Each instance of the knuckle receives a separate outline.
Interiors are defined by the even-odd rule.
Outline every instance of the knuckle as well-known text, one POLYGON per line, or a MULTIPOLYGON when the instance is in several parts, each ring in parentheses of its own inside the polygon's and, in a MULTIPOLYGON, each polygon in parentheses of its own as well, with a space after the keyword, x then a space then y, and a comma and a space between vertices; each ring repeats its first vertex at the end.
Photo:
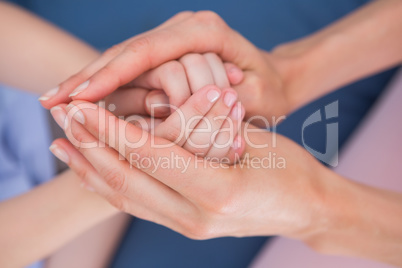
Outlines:
POLYGON ((211 11, 200 11, 196 13, 195 13, 194 17, 196 21, 200 22, 203 24, 205 24, 213 26, 221 26, 225 25, 225 23, 221 17, 215 12, 211 11))
POLYGON ((104 56, 109 57, 114 57, 121 53, 123 49, 123 46, 121 44, 117 44, 115 45, 114 45, 106 50, 103 54, 104 56))
POLYGON ((192 115, 196 116, 198 115, 200 116, 205 114, 206 112, 206 108, 209 108, 207 107, 206 107, 205 103, 201 102, 195 102, 191 107, 191 111, 192 115))
POLYGON ((195 13, 192 11, 184 11, 180 12, 173 16, 172 19, 174 19, 178 21, 179 20, 181 20, 189 17, 193 15, 195 13))
POLYGON ((79 177, 84 181, 87 182, 91 181, 90 180, 90 176, 91 176, 89 171, 87 170, 89 169, 84 168, 80 168, 75 165, 72 165, 71 167, 77 175, 79 177))
POLYGON ((139 38, 134 40, 127 45, 127 49, 133 52, 137 52, 142 50, 147 49, 153 46, 153 42, 151 37, 147 35, 144 35, 139 38))
POLYGON ((163 128, 167 129, 166 130, 165 135, 166 136, 162 138, 164 138, 172 142, 174 142, 178 140, 183 133, 183 129, 181 128, 181 124, 177 125, 168 125, 164 124, 163 128))
POLYGON ((189 66, 200 65, 205 63, 206 61, 204 57, 200 54, 196 53, 190 53, 181 57, 180 61, 189 66))
POLYGON ((143 35, 138 39, 136 39, 131 42, 127 45, 126 50, 136 54, 139 52, 143 52, 142 55, 142 64, 147 67, 147 69, 154 67, 152 57, 153 59, 152 51, 154 47, 154 40, 151 36, 147 35, 143 35))
POLYGON ((183 17, 189 17, 187 16, 192 15, 196 12, 190 11, 183 11, 179 12, 176 16, 183 17))
POLYGON ((108 186, 112 188, 112 189, 116 191, 123 192, 125 191, 127 187, 127 183, 125 174, 120 170, 117 168, 107 168, 100 173, 104 175, 103 176, 108 186))
POLYGON ((184 68, 182 64, 180 62, 176 61, 169 61, 163 65, 161 70, 163 77, 177 76, 179 74, 184 74, 184 68))

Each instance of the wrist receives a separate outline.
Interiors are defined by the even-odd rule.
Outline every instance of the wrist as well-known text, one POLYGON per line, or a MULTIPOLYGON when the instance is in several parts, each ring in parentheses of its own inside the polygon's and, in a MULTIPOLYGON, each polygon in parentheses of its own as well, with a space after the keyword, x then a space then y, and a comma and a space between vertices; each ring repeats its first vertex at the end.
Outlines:
POLYGON ((400 228, 400 222, 402 222, 402 195, 370 187, 348 180, 328 169, 320 174, 321 180, 326 184, 321 188, 322 192, 319 199, 319 208, 317 215, 309 233, 302 240, 316 251, 325 254, 344 256, 350 256, 371 259, 396 265, 402 265, 401 249, 402 231, 400 228))
POLYGON ((294 110, 335 89, 349 82, 346 75, 341 68, 347 60, 342 55, 340 49, 344 46, 346 35, 335 31, 324 30, 297 41, 282 44, 274 48, 269 56, 283 79, 284 91, 292 110, 294 110))
POLYGON ((356 210, 352 201, 351 186, 344 178, 328 169, 323 167, 322 171, 317 173, 319 181, 321 182, 318 188, 319 193, 316 193, 318 197, 316 199, 318 204, 315 212, 316 216, 312 222, 308 233, 301 240, 318 252, 326 254, 334 254, 336 250, 334 237, 341 236, 341 233, 357 223, 353 211, 356 210))
POLYGON ((284 94, 289 105, 290 110, 293 111, 299 108, 312 100, 312 93, 318 89, 316 87, 319 83, 318 79, 321 75, 317 74, 313 75, 312 67, 318 64, 318 63, 315 59, 314 53, 310 52, 319 45, 315 43, 303 41, 292 42, 280 45, 273 49, 271 53, 267 55, 273 63, 279 74, 282 80, 284 94))

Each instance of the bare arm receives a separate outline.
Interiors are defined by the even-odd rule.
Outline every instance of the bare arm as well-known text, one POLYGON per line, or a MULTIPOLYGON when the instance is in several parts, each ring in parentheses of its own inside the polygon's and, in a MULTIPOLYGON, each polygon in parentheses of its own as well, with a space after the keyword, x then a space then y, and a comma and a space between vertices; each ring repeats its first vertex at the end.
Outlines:
POLYGON ((129 222, 130 216, 124 213, 120 213, 104 221, 78 237, 53 254, 46 261, 46 268, 65 268, 76 267, 95 268, 108 267, 120 242, 129 222))
POLYGON ((282 45, 276 48, 272 53, 266 56, 273 59, 283 78, 286 91, 293 109, 299 107, 316 98, 344 85, 402 63, 402 0, 376 0, 335 23, 312 35, 297 41, 282 45))
POLYGON ((81 181, 73 172, 69 171, 62 174, 49 183, 40 186, 25 194, 0 203, 0 226, 1 239, 0 242, 0 267, 22 267, 47 256, 75 237, 87 230, 96 224, 117 213, 118 211, 96 194, 84 189, 80 185, 81 181))
POLYGON ((0 47, 0 82, 6 84, 19 88, 35 92, 40 94, 54 87, 61 81, 67 78, 82 68, 98 56, 97 51, 66 33, 33 15, 10 4, 0 1, 0 34, 1 38, 0 47))
MULTIPOLYGON (((70 171, 61 175, 52 181, 16 198, 0 203, 0 252, 0 267, 20 267, 46 257, 80 234, 118 212, 95 194, 81 188, 79 178, 70 171)), ((27 12, 10 4, 0 1, 0 35, 2 36, 0 44, 0 82, 38 93, 42 93, 80 69, 98 56, 98 52, 89 46, 27 12)), ((107 248, 100 244, 96 244, 96 239, 88 233, 86 242, 91 244, 90 249, 85 249, 81 253, 87 254, 102 247, 106 255, 107 248)), ((103 232, 100 237, 116 241, 119 237, 121 223, 112 233, 103 232)), ((73 256, 64 252, 67 248, 63 248, 51 261, 57 263, 58 256, 73 256)), ((107 257, 94 259, 99 267, 102 260, 106 263, 107 257)))

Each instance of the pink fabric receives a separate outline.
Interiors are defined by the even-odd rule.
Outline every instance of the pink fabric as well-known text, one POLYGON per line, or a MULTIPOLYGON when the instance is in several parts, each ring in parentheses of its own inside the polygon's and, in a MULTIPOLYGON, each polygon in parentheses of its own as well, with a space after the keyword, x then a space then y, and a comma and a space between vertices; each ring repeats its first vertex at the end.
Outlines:
MULTIPOLYGON (((382 98, 370 113, 370 114, 350 140, 341 154, 338 167, 333 170, 344 176, 360 182, 385 189, 402 192, 402 119, 402 70, 398 75, 382 98)), ((283 238, 278 238, 270 244, 266 245, 257 257, 251 267, 256 268, 270 267, 275 268, 291 268, 295 267, 324 268, 385 268, 390 266, 366 260, 352 258, 328 256, 319 255, 302 243, 297 241, 283 238)))

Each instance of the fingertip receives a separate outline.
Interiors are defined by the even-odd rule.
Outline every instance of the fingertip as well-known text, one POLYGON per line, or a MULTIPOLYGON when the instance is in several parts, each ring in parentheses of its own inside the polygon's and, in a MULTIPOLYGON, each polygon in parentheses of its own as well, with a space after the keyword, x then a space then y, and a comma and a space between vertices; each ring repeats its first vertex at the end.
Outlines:
POLYGON ((48 106, 48 101, 58 94, 59 90, 59 86, 55 87, 56 88, 51 89, 41 96, 38 99, 42 105, 43 106, 46 108, 48 108, 44 106, 48 106))
POLYGON ((239 135, 238 134, 234 141, 232 145, 232 148, 234 156, 234 164, 241 159, 245 151, 245 142, 244 138, 239 135))
POLYGON ((49 148, 49 149, 55 157, 56 157, 61 161, 67 164, 70 163, 71 157, 70 159, 70 155, 66 149, 65 143, 64 141, 63 143, 63 139, 58 139, 53 142, 49 148))
POLYGON ((171 112, 172 108, 170 104, 169 98, 163 91, 159 90, 151 90, 147 95, 145 99, 145 107, 148 114, 154 117, 159 117, 159 118, 168 116, 171 112))
POLYGON ((80 111, 85 113, 85 110, 90 109, 88 110, 93 110, 95 111, 99 109, 103 109, 104 108, 94 103, 82 100, 74 100, 68 104, 65 109, 67 109, 66 110, 68 114, 71 110, 74 114, 76 111, 80 111))
POLYGON ((237 85, 242 82, 243 78, 244 78, 244 74, 242 70, 234 64, 230 63, 226 63, 224 64, 227 75, 228 78, 231 85, 237 85))
MULTIPOLYGON (((212 103, 216 102, 221 96, 222 95, 222 91, 218 86, 211 84, 209 85, 207 85, 201 88, 192 95, 191 98, 199 99, 200 97, 203 98, 202 96, 206 96, 208 101, 212 103)), ((202 101, 202 99, 199 100, 202 101)))
POLYGON ((244 154, 246 146, 244 145, 246 145, 245 142, 246 144, 244 137, 243 137, 239 135, 236 137, 238 137, 237 140, 238 138, 237 145, 233 148, 235 149, 235 153, 236 153, 240 156, 242 156, 244 154))

